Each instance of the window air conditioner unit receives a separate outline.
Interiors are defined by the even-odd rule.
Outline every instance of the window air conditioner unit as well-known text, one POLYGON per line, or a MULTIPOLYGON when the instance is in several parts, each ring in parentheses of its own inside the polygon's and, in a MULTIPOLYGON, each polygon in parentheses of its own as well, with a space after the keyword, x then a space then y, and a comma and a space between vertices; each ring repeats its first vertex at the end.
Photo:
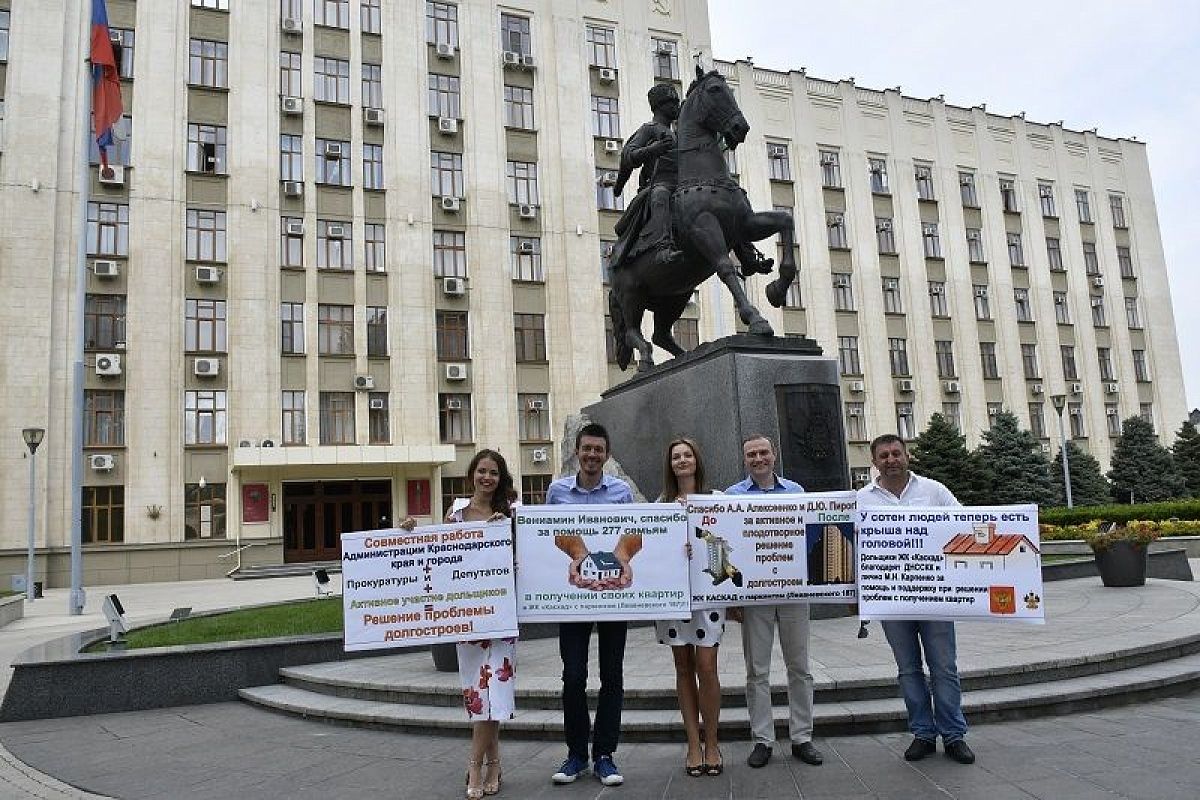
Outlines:
POLYGON ((974 181, 973 176, 965 175, 960 177, 960 185, 964 187, 968 187, 973 185, 974 181))
POLYGON ((1039 383, 1033 383, 1030 387, 1031 394, 1036 395, 1040 395, 1044 393, 1044 388, 1043 384, 1039 383))
POLYGON ((929 286, 929 294, 933 296, 939 296, 944 295, 945 291, 945 285, 938 285, 934 286, 929 286))
POLYGON ((215 358, 197 358, 194 362, 194 374, 198 377, 215 377, 219 374, 220 368, 220 361, 215 358))
POLYGON ((238 448, 248 448, 257 446, 257 442, 252 439, 241 439, 238 443, 238 448))
POLYGON ((450 117, 439 117, 437 123, 439 133, 446 135, 455 135, 458 131, 458 119, 450 117))
POLYGON ((598 77, 601 82, 608 83, 613 83, 616 79, 616 70, 609 68, 601 68, 598 72, 598 77))
POLYGON ((369 410, 386 410, 386 401, 382 398, 371 398, 369 401, 369 410))
POLYGON ((118 261, 108 260, 98 260, 93 263, 93 271, 97 278, 117 278, 120 274, 120 269, 118 261))
POLYGON ((1091 306, 1097 308, 1104 306, 1104 300, 1103 296, 1093 296, 1091 299, 1091 306))
POLYGON ((339 159, 343 157, 343 145, 339 142, 326 142, 324 148, 324 155, 326 158, 339 159))
POLYGON ((101 165, 98 170, 98 179, 100 183, 107 186, 120 187, 125 185, 125 166, 110 164, 106 166, 101 165))
POLYGON ((614 243, 605 243, 602 247, 602 254, 605 258, 612 257, 615 247, 614 243))
POLYGON ((217 267, 209 266, 197 266, 195 269, 195 278, 198 284, 215 284, 219 282, 221 277, 220 271, 217 267))
POLYGON ((283 97, 281 100, 281 113, 288 115, 298 115, 303 113, 303 102, 302 98, 296 97, 283 97))
POLYGON ((292 197, 303 197, 304 184, 300 181, 283 181, 283 191, 285 196, 292 197))
POLYGON ((102 376, 108 377, 121 375, 122 371, 120 354, 110 354, 106 353, 96 355, 95 368, 95 375, 102 376))
POLYGON ((846 288, 850 286, 851 282, 849 277, 844 275, 838 275, 833 278, 833 286, 836 288, 846 288))
POLYGON ((468 375, 467 365, 460 363, 450 363, 445 365, 445 379, 448 381, 462 381, 467 379, 468 375))
POLYGON ((974 296, 978 298, 987 298, 988 294, 986 287, 979 287, 974 290, 974 296))
POLYGON ((1119 393, 1119 384, 1116 382, 1109 382, 1105 384, 1105 393, 1111 395, 1119 393))
POLYGON ((340 239, 345 238, 345 226, 341 224, 329 224, 326 228, 327 238, 340 239))
POLYGON ((952 381, 945 381, 943 385, 944 391, 949 394, 958 394, 961 390, 961 386, 959 381, 950 380, 952 381))
POLYGON ((384 110, 377 108, 363 108, 364 123, 373 126, 383 126, 385 119, 384 110))
POLYGON ((114 44, 119 46, 123 45, 123 32, 118 30, 110 30, 109 35, 110 41, 114 44))
POLYGON ((910 379, 902 379, 897 381, 897 391, 901 393, 912 393, 914 390, 914 382, 910 379))
POLYGON ((303 222, 291 222, 286 224, 286 235, 291 236, 304 236, 304 226, 303 222))
POLYGON ((116 464, 115 457, 109 454, 96 454, 88 456, 88 462, 89 466, 93 471, 100 472, 107 472, 113 470, 116 464))
POLYGON ((858 394, 865 392, 865 383, 862 381, 851 381, 848 387, 850 392, 858 394))
POLYGON ((536 448, 531 451, 531 461, 534 463, 547 463, 549 456, 547 448, 536 448))
POLYGON ((527 403, 527 410, 530 412, 540 412, 545 410, 545 401, 541 399, 529 399, 527 403))
POLYGON ((530 255, 535 253, 535 244, 531 241, 521 241, 518 246, 518 252, 521 254, 530 255))
POLYGON ((437 43, 435 49, 437 58, 442 59, 452 59, 455 55, 455 49, 453 45, 448 43, 437 43))
POLYGON ((513 51, 504 51, 502 55, 502 62, 505 67, 519 67, 521 64, 521 54, 513 51))
POLYGON ((463 410, 463 399, 452 397, 445 400, 445 409, 448 411, 459 411, 463 410))
POLYGON ((847 409, 847 415, 850 417, 859 417, 863 416, 863 409, 859 407, 855 406, 847 409))
POLYGON ((618 177, 618 173, 614 171, 606 171, 601 173, 598 179, 599 184, 603 186, 615 186, 618 177))
POLYGON ((787 157, 787 147, 784 145, 769 145, 768 151, 769 153, 769 157, 773 159, 781 159, 787 157))
POLYGON ((261 442, 261 447, 266 448, 273 448, 279 446, 279 440, 275 438, 271 437, 264 437, 261 442))
POLYGON ((1073 382, 1068 385, 1068 389, 1070 394, 1074 395, 1078 395, 1082 393, 1083 388, 1082 383, 1078 382, 1073 382))
POLYGON ((606 153, 615 154, 620 152, 621 148, 621 144, 618 140, 612 139, 607 139, 604 143, 604 149, 606 153))
POLYGON ((893 222, 884 220, 878 223, 877 227, 877 231, 882 232, 890 232, 893 228, 893 222))
POLYGON ((822 154, 820 161, 821 166, 836 166, 838 163, 838 159, 836 155, 832 154, 822 154))
POLYGON ((518 216, 523 219, 535 219, 537 215, 537 207, 530 204, 520 204, 518 207, 518 216))
POLYGON ((291 34, 297 34, 302 33, 302 22, 298 19, 290 17, 285 17, 281 19, 281 28, 284 33, 291 34))
POLYGON ((655 50, 656 54, 663 55, 668 55, 676 52, 675 44, 672 42, 659 42, 655 50))
POLYGON ((1101 276, 1096 276, 1092 278, 1092 285, 1095 287, 1104 287, 1104 278, 1101 276))
POLYGON ((1053 197, 1053 191, 1052 187, 1048 186, 1039 186, 1039 194, 1041 198, 1047 199, 1053 197))
POLYGON ((525 54, 521 56, 521 66, 525 69, 533 69, 537 66, 535 57, 531 54, 525 54))
POLYGON ((356 375, 353 382, 355 390, 361 391, 365 391, 374 389, 375 383, 373 377, 369 375, 356 375))
POLYGON ((460 210, 460 199, 456 197, 444 196, 440 198, 440 204, 442 211, 450 213, 458 213, 460 210))
POLYGON ((463 278, 455 277, 446 277, 442 279, 442 290, 445 295, 457 297, 465 295, 466 291, 466 283, 463 278))

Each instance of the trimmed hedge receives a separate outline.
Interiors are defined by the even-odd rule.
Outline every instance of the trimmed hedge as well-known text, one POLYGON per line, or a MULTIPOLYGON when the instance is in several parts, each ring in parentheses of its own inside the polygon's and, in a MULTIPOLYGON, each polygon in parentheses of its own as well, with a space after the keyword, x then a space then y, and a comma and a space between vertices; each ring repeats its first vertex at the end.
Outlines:
POLYGON ((1134 520, 1161 521, 1174 518, 1182 520, 1200 520, 1200 499, 1193 499, 1131 505, 1111 505, 1068 508, 1042 508, 1039 512, 1039 523, 1060 526, 1082 525, 1094 520, 1100 520, 1122 523, 1134 520))

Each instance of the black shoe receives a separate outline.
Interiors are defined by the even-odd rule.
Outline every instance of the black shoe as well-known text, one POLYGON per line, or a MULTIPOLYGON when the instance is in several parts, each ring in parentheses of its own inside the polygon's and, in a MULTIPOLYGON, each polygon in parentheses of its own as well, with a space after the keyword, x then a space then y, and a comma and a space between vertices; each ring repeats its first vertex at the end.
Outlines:
POLYGON ((747 759, 747 764, 753 768, 760 768, 766 765, 770 760, 772 753, 771 746, 761 743, 756 743, 751 753, 747 759))
POLYGON ((936 745, 934 741, 929 740, 918 737, 914 737, 911 743, 904 753, 905 760, 910 761, 918 761, 936 752, 936 745))
POLYGON ((818 766, 823 763, 823 754, 813 745, 811 741, 807 741, 799 744, 793 743, 791 749, 793 757, 811 765, 818 766))
POLYGON ((973 764, 975 761, 975 755, 964 740, 960 739, 943 745, 946 755, 961 764, 973 764))

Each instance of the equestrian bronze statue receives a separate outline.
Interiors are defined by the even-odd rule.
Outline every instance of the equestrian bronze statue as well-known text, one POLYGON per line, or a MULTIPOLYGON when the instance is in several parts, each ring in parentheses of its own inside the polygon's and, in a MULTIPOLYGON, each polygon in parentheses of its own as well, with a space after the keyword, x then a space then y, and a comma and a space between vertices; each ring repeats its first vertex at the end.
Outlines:
POLYGON ((648 94, 655 120, 642 126, 625 144, 615 192, 619 195, 634 168, 641 168, 638 193, 617 225, 618 241, 612 253, 609 304, 618 364, 625 370, 637 350, 639 372, 652 367, 652 348, 639 331, 645 311, 654 314, 652 342, 675 356, 685 353, 670 333, 696 287, 716 273, 732 295, 738 315, 752 335, 773 336, 772 327, 748 299, 730 253, 736 254, 743 275, 771 271, 773 264, 755 249, 752 242, 778 234, 783 245, 778 278, 767 285, 767 300, 780 308, 796 275, 793 220, 789 213, 780 211, 754 212, 743 189, 729 175, 724 153, 744 142, 750 128, 723 76, 697 67, 697 75, 680 107, 674 87, 658 84, 648 94), (670 128, 677 115, 676 131, 670 128))

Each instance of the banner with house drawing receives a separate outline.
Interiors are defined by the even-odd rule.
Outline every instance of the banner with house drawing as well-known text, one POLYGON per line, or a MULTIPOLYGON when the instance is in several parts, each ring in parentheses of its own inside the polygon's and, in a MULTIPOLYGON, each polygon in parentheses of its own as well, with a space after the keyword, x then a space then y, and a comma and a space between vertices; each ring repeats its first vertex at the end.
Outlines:
POLYGON ((1044 612, 1037 505, 937 508, 890 507, 857 509, 860 616, 865 619, 991 620, 1044 624, 1044 612))
POLYGON ((550 622, 661 619, 687 619, 690 615, 687 561, 685 551, 687 515, 679 504, 622 504, 618 505, 580 505, 520 506, 515 512, 519 569, 517 577, 518 611, 522 622, 550 622))
POLYGON ((345 646, 347 651, 514 637, 518 634, 514 591, 512 533, 511 523, 507 520, 488 524, 478 522, 427 526, 410 531, 391 529, 342 534, 343 599, 345 646))
POLYGON ((854 530, 855 495, 854 491, 785 495, 777 494, 689 496, 687 503, 689 540, 691 544, 690 570, 693 608, 708 608, 800 602, 852 603, 856 595, 855 579, 854 530))

